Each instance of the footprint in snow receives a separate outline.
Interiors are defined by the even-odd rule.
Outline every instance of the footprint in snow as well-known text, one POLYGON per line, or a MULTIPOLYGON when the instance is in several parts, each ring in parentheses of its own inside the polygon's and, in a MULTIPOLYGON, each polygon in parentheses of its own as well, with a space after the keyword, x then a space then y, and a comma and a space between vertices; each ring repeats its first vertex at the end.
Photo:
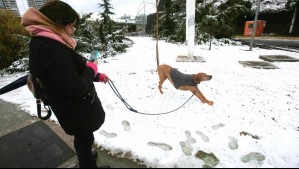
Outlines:
POLYGON ((252 152, 248 154, 243 156, 241 159, 242 162, 245 163, 252 162, 259 165, 260 166, 262 166, 263 163, 266 158, 264 155, 258 152, 252 152))
POLYGON ((123 126, 125 131, 128 132, 130 131, 130 123, 128 121, 124 120, 123 119, 122 124, 123 126))
POLYGON ((107 138, 114 138, 118 135, 114 133, 109 133, 103 130, 102 130, 98 132, 100 133, 98 134, 100 134, 106 137, 107 138))
POLYGON ((104 106, 109 110, 113 110, 114 109, 112 105, 108 104, 104 106))
POLYGON ((235 150, 239 148, 238 147, 237 139, 233 137, 229 137, 229 141, 228 145, 231 150, 235 150))
POLYGON ((218 130, 220 128, 224 127, 225 125, 221 123, 217 125, 213 125, 212 128, 214 130, 218 130))
POLYGON ((185 131, 185 134, 187 138, 187 142, 194 144, 196 143, 196 139, 191 136, 191 132, 189 131, 185 131))
POLYGON ((164 143, 159 143, 149 142, 148 145, 150 146, 154 146, 158 147, 163 150, 165 151, 169 151, 172 150, 172 147, 164 143))
POLYGON ((185 155, 190 156, 192 155, 193 149, 193 148, 189 142, 185 142, 181 141, 180 144, 183 151, 185 155))
POLYGON ((209 142, 210 141, 208 137, 200 131, 196 131, 196 132, 201 138, 204 142, 209 142))

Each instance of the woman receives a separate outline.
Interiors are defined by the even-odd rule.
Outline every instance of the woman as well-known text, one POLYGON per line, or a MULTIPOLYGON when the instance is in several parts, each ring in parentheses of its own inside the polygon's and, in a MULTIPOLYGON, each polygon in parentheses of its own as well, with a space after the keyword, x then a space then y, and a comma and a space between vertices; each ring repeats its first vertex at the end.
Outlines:
POLYGON ((80 167, 87 168, 96 167, 96 161, 92 159, 92 145, 94 141, 94 137, 93 132, 99 129, 104 122, 105 118, 105 113, 96 92, 93 81, 107 82, 109 79, 105 74, 97 73, 97 67, 96 63, 86 62, 84 58, 75 52, 76 41, 71 37, 74 33, 79 21, 79 16, 75 10, 65 2, 55 0, 47 3, 40 9, 29 8, 23 16, 21 23, 32 36, 30 43, 30 56, 29 60, 30 72, 33 76, 39 79, 48 98, 52 109, 61 126, 67 134, 74 135, 74 145, 78 158, 80 167))

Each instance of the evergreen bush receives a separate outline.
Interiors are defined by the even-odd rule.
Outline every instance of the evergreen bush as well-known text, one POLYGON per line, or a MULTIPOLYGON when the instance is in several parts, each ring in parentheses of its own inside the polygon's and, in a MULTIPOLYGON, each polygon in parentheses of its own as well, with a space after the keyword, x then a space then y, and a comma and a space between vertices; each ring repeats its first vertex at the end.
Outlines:
POLYGON ((28 49, 29 35, 25 29, 20 25, 21 21, 21 18, 17 17, 14 13, 9 10, 5 10, 0 12, 0 65, 0 69, 6 68, 14 62, 21 58, 28 57, 28 49))

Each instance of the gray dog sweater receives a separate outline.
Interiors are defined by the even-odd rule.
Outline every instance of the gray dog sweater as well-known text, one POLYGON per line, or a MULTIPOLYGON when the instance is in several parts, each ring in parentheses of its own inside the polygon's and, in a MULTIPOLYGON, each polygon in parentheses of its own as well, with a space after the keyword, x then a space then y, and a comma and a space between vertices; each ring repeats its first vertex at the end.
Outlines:
POLYGON ((170 72, 170 75, 174 84, 175 88, 177 89, 181 86, 185 85, 190 86, 197 86, 197 83, 193 80, 192 76, 194 75, 190 74, 184 74, 178 71, 177 69, 173 68, 172 68, 170 72))

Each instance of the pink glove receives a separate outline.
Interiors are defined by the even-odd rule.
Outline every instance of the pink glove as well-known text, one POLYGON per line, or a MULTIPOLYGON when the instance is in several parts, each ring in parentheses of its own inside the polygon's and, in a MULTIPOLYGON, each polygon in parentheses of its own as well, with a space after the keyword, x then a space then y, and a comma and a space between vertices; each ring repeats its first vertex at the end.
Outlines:
POLYGON ((87 67, 91 68, 94 72, 96 77, 98 69, 98 68, 96 64, 92 62, 87 62, 86 64, 86 68, 87 67))
POLYGON ((98 80, 100 82, 104 82, 105 83, 109 81, 109 77, 104 74, 105 73, 100 73, 98 80))

